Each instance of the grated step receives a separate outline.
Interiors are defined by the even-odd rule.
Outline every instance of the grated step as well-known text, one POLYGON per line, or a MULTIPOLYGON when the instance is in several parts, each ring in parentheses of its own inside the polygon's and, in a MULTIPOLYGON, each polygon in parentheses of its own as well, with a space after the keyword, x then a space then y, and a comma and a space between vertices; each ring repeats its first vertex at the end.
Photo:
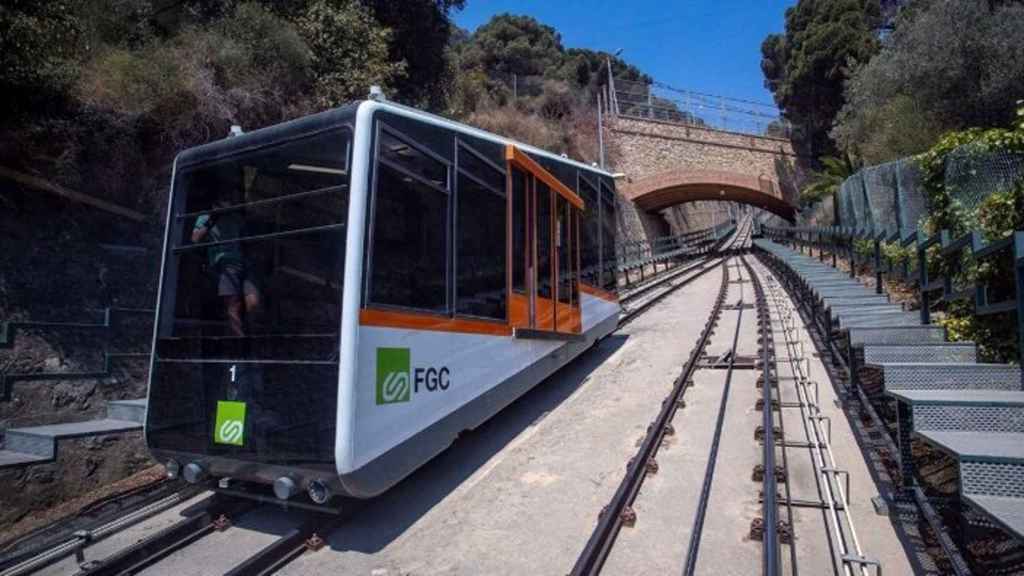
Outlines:
POLYGON ((895 312, 897 313, 889 313, 872 315, 848 317, 839 319, 839 325, 841 329, 860 327, 894 327, 917 326, 921 325, 920 318, 917 314, 905 313, 895 312))
POLYGON ((852 346, 856 347, 871 344, 902 344, 911 345, 940 344, 946 342, 946 330, 942 327, 930 325, 926 326, 886 327, 852 327, 848 329, 848 337, 852 346))
POLYGON ((947 431, 977 433, 993 432, 998 433, 1024 433, 1024 392, 981 390, 896 390, 888 393, 911 407, 914 431, 947 431))
POLYGON ((1021 372, 1018 366, 1002 364, 950 363, 883 363, 866 365, 881 371, 886 391, 905 390, 996 390, 1021 391, 1021 372))
POLYGON ((1024 538, 1024 499, 972 494, 963 494, 964 498, 980 511, 988 516, 1005 529, 1019 538, 1024 538))
POLYGON ((977 359, 976 346, 973 342, 965 343, 953 343, 913 345, 864 344, 864 362, 873 364, 892 363, 975 363, 977 359))

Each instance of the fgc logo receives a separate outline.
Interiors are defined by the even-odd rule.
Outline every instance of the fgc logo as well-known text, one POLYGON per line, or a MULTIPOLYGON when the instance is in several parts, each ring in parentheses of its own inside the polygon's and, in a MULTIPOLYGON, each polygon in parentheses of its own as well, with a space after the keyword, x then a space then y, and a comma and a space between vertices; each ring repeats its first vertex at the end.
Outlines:
POLYGON ((244 439, 246 408, 246 404, 242 402, 218 401, 215 421, 214 438, 214 443, 240 446, 244 445, 244 439))
POLYGON ((382 405, 409 402, 413 396, 421 391, 434 392, 448 390, 451 384, 447 367, 411 368, 411 353, 409 348, 377 348, 376 367, 376 405, 382 405))

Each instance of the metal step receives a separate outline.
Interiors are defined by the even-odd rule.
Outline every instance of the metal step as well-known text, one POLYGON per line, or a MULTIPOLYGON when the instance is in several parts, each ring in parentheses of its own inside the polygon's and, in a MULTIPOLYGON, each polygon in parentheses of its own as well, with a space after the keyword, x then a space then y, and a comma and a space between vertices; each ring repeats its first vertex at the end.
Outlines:
POLYGON ((960 465, 961 489, 962 494, 980 495, 1024 499, 1024 434, 1016 433, 994 433, 938 431, 925 431, 917 434, 920 438, 957 458, 960 465))
POLYGON ((888 313, 882 314, 848 317, 839 319, 839 330, 857 327, 896 327, 917 326, 921 325, 920 318, 917 314, 909 313, 888 313))
POLYGON ((1024 538, 1024 499, 974 494, 962 494, 963 498, 1009 532, 1020 538, 1024 538))
POLYGON ((955 363, 872 363, 865 366, 881 370, 885 390, 889 392, 900 390, 995 390, 1022 391, 1020 366, 999 364, 955 363))
MULTIPOLYGON (((913 428, 915 432, 948 431, 975 433, 991 432, 1024 434, 1024 391, 972 390, 894 390, 887 394, 910 406, 912 416, 913 428)), ((1024 454, 1024 445, 1020 448, 1024 454)))
POLYGON ((110 401, 107 402, 107 415, 109 419, 116 420, 130 421, 142 424, 145 422, 147 403, 146 398, 138 399, 110 401))
POLYGON ((828 311, 834 319, 849 317, 853 317, 891 313, 907 313, 900 305, 892 304, 865 304, 863 305, 855 305, 831 306, 828 311))
POLYGON ((0 469, 22 466, 50 461, 49 459, 41 456, 6 450, 0 450, 0 469))
POLYGON ((857 347, 864 346, 868 344, 888 344, 925 345, 946 343, 946 329, 940 326, 930 325, 920 325, 918 326, 894 327, 851 327, 846 330, 847 336, 852 346, 857 347))
POLYGON ((820 288, 810 287, 816 296, 823 299, 830 297, 847 297, 870 296, 878 296, 872 289, 862 286, 860 287, 832 287, 820 288))
POLYGON ((54 459, 56 454, 56 440, 139 430, 143 427, 140 423, 132 421, 105 419, 77 423, 50 425, 10 429, 6 430, 4 440, 4 450, 38 456, 48 460, 54 459))
POLYGON ((919 345, 883 344, 864 344, 863 349, 864 362, 876 364, 889 363, 975 363, 977 359, 976 345, 972 342, 934 344, 928 343, 919 345))
POLYGON ((839 297, 825 298, 822 302, 823 306, 830 309, 839 306, 869 306, 876 305, 891 304, 887 296, 883 295, 871 294, 869 295, 850 297, 839 297))

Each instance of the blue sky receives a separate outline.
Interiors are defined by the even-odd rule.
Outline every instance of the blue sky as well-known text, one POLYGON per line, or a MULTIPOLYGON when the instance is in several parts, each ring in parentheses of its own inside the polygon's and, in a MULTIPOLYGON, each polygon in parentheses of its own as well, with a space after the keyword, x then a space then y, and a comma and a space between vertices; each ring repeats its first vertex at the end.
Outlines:
POLYGON ((471 31, 497 14, 506 12, 529 15, 559 31, 565 46, 611 51, 623 48, 622 57, 659 81, 679 88, 772 104, 771 94, 763 86, 763 77, 760 70, 760 45, 767 33, 783 31, 785 9, 796 0, 569 0, 466 0, 466 8, 453 14, 456 24, 471 31))

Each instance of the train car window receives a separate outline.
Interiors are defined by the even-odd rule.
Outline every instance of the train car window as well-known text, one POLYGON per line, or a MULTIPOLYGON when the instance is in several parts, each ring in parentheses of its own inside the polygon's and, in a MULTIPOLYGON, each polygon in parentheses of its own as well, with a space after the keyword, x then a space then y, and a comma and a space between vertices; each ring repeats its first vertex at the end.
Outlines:
POLYGON ((447 164, 380 123, 377 141, 377 162, 373 196, 369 285, 368 301, 372 304, 408 308, 444 313, 448 312, 448 225, 449 203, 447 164))
POLYGON ((616 253, 616 201, 614 188, 610 186, 606 180, 602 178, 600 199, 601 207, 601 232, 602 240, 601 245, 603 274, 602 279, 602 288, 609 291, 615 291, 617 286, 616 270, 617 266, 616 253))
POLYGON ((536 216, 537 220, 536 229, 537 239, 536 243, 537 259, 537 297, 552 299, 553 288, 552 283, 552 261, 551 257, 552 229, 551 190, 546 184, 538 180, 536 184, 536 216))
POLYGON ((455 255, 456 279, 456 314, 498 319, 506 319, 507 291, 506 262, 507 257, 506 234, 507 201, 505 191, 505 171, 468 146, 459 143, 457 147, 456 214, 455 255))
POLYGON ((514 292, 525 294, 527 289, 527 260, 529 256, 527 252, 527 189, 528 179, 526 174, 518 169, 511 169, 512 205, 512 287, 514 292))
POLYGON ((556 201, 556 214, 555 227, 556 249, 558 260, 558 298, 559 302, 571 305, 573 301, 572 260, 572 244, 570 239, 571 225, 571 217, 570 204, 561 196, 557 196, 556 201))
POLYGON ((340 315, 349 195, 351 129, 341 126, 305 135, 278 135, 237 145, 230 140, 217 143, 224 153, 176 168, 150 391, 147 437, 150 446, 271 463, 333 466, 339 353, 340 315), (236 443, 217 442, 213 417, 220 402, 244 403, 249 422, 236 443))
POLYGON ((579 177, 579 194, 584 201, 581 258, 581 281, 595 287, 600 285, 599 274, 601 247, 601 231, 600 210, 596 185, 581 171, 579 177))
POLYGON ((387 111, 380 111, 375 116, 378 122, 385 125, 394 132, 399 134, 404 138, 416 144, 417 148, 429 155, 446 164, 450 165, 454 163, 455 153, 454 148, 455 140, 453 131, 430 124, 418 119, 412 118, 387 111))
POLYGON ((344 230, 348 207, 348 130, 276 145, 213 162, 183 169, 176 177, 174 225, 171 238, 171 259, 166 282, 174 281, 174 290, 165 291, 160 335, 177 340, 163 342, 167 354, 176 354, 172 349, 211 336, 234 338, 286 334, 334 334, 338 331, 345 237, 344 230))

